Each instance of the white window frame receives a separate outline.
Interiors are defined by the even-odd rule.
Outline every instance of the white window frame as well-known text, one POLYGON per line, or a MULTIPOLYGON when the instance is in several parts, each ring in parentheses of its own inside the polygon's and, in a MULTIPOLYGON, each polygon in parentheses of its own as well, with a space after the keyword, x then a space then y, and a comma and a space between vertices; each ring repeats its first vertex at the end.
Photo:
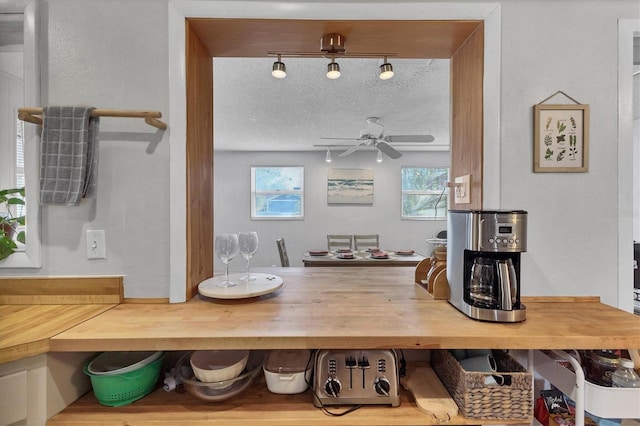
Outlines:
POLYGON ((400 210, 402 220, 445 220, 447 217, 446 213, 447 209, 445 204, 444 214, 441 216, 437 216, 438 207, 440 206, 441 200, 438 203, 436 207, 436 216, 405 216, 403 207, 404 205, 404 195, 437 195, 442 197, 446 194, 450 194, 446 185, 440 190, 436 191, 432 190, 404 190, 402 186, 404 182, 402 178, 404 169, 447 169, 447 181, 449 180, 450 172, 450 166, 401 166, 401 176, 400 180, 401 190, 400 210))
POLYGON ((251 166, 251 220, 284 220, 288 221, 293 220, 304 220, 304 166, 251 166), (301 190, 286 190, 256 191, 256 170, 261 168, 294 168, 301 169, 301 190), (256 197, 260 195, 285 195, 287 194, 299 195, 301 204, 300 215, 294 216, 260 216, 256 215, 256 197))

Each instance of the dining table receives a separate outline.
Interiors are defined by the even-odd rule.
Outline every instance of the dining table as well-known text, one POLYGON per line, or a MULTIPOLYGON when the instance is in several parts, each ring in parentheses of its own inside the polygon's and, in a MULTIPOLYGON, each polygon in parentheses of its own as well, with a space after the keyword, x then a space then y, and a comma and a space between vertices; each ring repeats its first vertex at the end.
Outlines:
POLYGON ((353 266, 383 266, 387 267, 402 266, 416 266, 426 257, 412 250, 382 250, 376 253, 373 253, 367 250, 359 251, 354 250, 350 252, 351 256, 338 250, 332 251, 319 251, 305 251, 302 261, 305 267, 340 267, 344 266, 348 267, 353 266))

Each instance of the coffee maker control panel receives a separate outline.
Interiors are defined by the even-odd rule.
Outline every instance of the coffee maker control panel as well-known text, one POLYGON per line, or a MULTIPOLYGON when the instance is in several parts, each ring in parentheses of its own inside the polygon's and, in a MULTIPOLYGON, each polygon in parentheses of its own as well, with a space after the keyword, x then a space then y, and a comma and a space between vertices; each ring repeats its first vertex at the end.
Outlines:
POLYGON ((487 239, 486 243, 489 247, 493 247, 498 250, 509 249, 522 251, 522 240, 519 235, 514 233, 514 226, 511 224, 497 224, 498 232, 494 235, 490 235, 487 239))
POLYGON ((475 231, 471 233, 472 239, 469 243, 468 249, 478 251, 501 252, 526 252, 526 216, 513 212, 484 212, 474 217, 476 223, 472 223, 472 229, 475 231))

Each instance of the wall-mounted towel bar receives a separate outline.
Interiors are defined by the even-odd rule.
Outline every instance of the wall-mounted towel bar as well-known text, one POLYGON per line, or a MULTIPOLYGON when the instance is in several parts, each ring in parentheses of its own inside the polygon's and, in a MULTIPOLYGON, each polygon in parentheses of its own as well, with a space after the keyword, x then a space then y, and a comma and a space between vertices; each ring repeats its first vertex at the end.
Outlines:
MULTIPOLYGON (((164 130, 167 128, 167 124, 157 118, 163 117, 160 111, 144 111, 124 110, 102 109, 94 109, 91 115, 95 117, 99 116, 118 117, 144 118, 146 123, 157 128, 164 130)), ((42 120, 43 108, 39 107, 27 107, 18 109, 18 119, 35 124, 42 124, 42 120)))

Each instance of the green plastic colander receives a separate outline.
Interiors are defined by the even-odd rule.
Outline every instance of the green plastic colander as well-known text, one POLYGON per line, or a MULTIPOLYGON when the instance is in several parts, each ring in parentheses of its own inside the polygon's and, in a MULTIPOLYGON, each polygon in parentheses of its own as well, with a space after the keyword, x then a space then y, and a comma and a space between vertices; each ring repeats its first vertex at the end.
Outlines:
POLYGON ((88 363, 84 365, 83 371, 90 378, 94 393, 100 404, 113 407, 126 405, 135 401, 143 397, 152 392, 158 380, 163 360, 163 356, 156 360, 136 370, 120 374, 102 374, 98 375, 88 372, 88 363))

